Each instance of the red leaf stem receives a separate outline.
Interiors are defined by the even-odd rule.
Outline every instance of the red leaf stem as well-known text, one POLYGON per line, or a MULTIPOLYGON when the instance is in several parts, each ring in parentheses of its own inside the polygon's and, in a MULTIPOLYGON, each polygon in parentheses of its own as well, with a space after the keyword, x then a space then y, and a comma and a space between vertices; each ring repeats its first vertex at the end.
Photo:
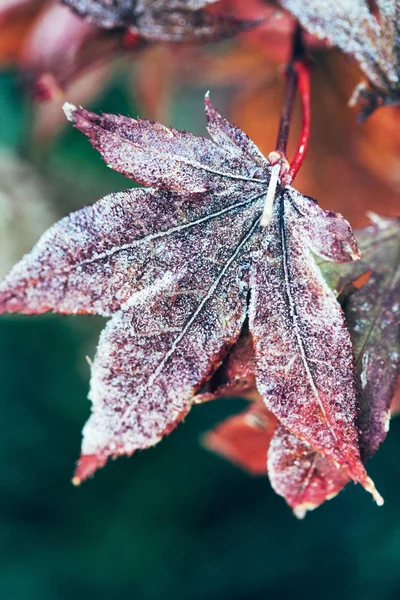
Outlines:
POLYGON ((302 117, 302 126, 299 141, 295 155, 290 165, 288 176, 292 182, 297 174, 303 162, 307 151, 310 133, 311 114, 310 99, 310 69, 309 64, 303 59, 296 61, 293 67, 297 75, 297 86, 301 101, 302 117))

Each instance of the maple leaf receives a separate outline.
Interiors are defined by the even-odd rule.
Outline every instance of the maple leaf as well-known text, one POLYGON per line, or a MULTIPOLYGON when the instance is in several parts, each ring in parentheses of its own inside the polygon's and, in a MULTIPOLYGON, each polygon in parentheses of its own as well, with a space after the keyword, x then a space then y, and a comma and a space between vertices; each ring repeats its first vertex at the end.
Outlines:
MULTIPOLYGON (((352 276, 357 277, 361 269, 368 270, 369 278, 359 290, 353 291, 343 302, 355 352, 360 380, 359 391, 360 412, 358 416, 359 440, 362 459, 365 461, 374 454, 388 433, 391 404, 400 372, 400 326, 399 317, 400 295, 400 271, 399 267, 400 249, 400 220, 373 216, 373 224, 359 232, 360 243, 364 248, 363 261, 356 265, 352 276)), ((317 507, 324 501, 333 497, 348 483, 349 478, 329 460, 286 430, 279 426, 272 439, 268 452, 268 469, 270 480, 275 490, 282 495, 294 509, 297 516, 303 517, 306 511, 317 507)))
POLYGON ((206 113, 211 141, 148 121, 107 114, 99 115, 67 104, 66 115, 86 135, 110 167, 154 189, 134 189, 111 195, 61 220, 44 235, 32 252, 17 264, 0 287, 0 311, 33 314, 52 310, 62 313, 88 313, 112 317, 102 334, 92 368, 91 393, 93 412, 84 430, 83 455, 77 469, 78 480, 88 476, 111 455, 129 454, 155 444, 185 416, 201 388, 239 336, 247 314, 255 352, 256 383, 267 407, 289 431, 336 463, 352 478, 380 499, 360 460, 356 427, 357 399, 354 357, 344 315, 314 261, 312 251, 328 260, 348 262, 360 256, 350 226, 340 215, 321 209, 316 202, 274 179, 276 190, 270 222, 265 227, 260 223, 270 196, 271 165, 244 133, 221 117, 206 97, 206 113))
POLYGON ((322 2, 318 0, 280 0, 280 4, 294 15, 306 30, 320 39, 326 39, 331 45, 335 46, 355 59, 372 86, 372 90, 362 83, 356 90, 351 103, 361 102, 360 120, 364 120, 379 106, 387 104, 398 104, 400 100, 399 24, 400 8, 400 0, 377 0, 372 3, 367 0, 342 0, 334 2, 322 2))
MULTIPOLYGON (((358 418, 361 453, 364 461, 374 454, 387 434, 390 416, 389 409, 394 413, 398 411, 398 400, 396 393, 400 371, 400 325, 399 321, 400 293, 400 219, 389 219, 370 214, 373 224, 355 233, 364 259, 345 265, 333 265, 319 261, 319 265, 332 286, 341 292, 357 361, 360 378, 359 398, 360 412, 358 418), (354 280, 353 288, 348 284, 354 280)), ((225 396, 225 390, 233 389, 233 394, 255 401, 250 409, 225 421, 205 436, 205 445, 251 472, 258 474, 267 472, 267 453, 269 477, 276 492, 283 496, 299 518, 337 494, 349 482, 349 477, 330 460, 281 426, 276 427, 276 420, 271 413, 265 412, 254 386, 254 357, 250 340, 246 337, 232 351, 221 368, 216 387, 205 400, 225 396), (243 441, 234 437, 234 432, 240 432, 243 441), (249 383, 243 388, 240 384, 241 380, 249 383)))
POLYGON ((221 15, 208 12, 205 8, 208 4, 213 4, 216 0, 115 0, 111 3, 106 0, 60 0, 80 15, 90 21, 106 29, 128 27, 131 31, 139 34, 142 38, 153 41, 163 41, 178 42, 198 40, 205 41, 212 41, 226 37, 231 37, 258 24, 261 21, 254 21, 239 19, 229 15, 221 15))

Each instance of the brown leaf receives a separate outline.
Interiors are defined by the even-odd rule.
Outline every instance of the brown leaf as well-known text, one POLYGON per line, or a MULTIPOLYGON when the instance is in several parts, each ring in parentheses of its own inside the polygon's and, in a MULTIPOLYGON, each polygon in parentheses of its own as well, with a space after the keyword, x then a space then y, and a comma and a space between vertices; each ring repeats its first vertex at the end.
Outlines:
MULTIPOLYGON (((312 123, 308 157, 296 178, 296 186, 299 190, 317 198, 323 208, 330 208, 342 214, 351 222, 353 227, 364 227, 368 222, 366 211, 371 210, 393 216, 398 213, 400 188, 398 174, 400 167, 400 136, 398 132, 399 114, 395 117, 395 107, 376 112, 362 127, 354 122, 354 115, 346 106, 345 101, 359 78, 356 67, 346 57, 338 53, 314 53, 315 61, 312 73, 312 123), (360 155, 360 151, 368 151, 368 163, 366 168, 366 158, 360 155), (336 115, 331 119, 327 119, 327 114, 336 115), (368 138, 364 139, 366 132, 368 128, 368 138)), ((239 87, 232 99, 230 115, 232 120, 248 133, 262 151, 268 152, 275 142, 277 117, 280 111, 279 103, 284 93, 278 78, 272 79, 268 74, 264 78, 264 84, 256 89, 249 84, 239 87)), ((293 121, 294 141, 300 135, 301 115, 295 112, 293 121)), ((294 153, 296 147, 289 144, 289 157, 294 153)))
POLYGON ((0 47, 0 63, 14 62, 17 58, 19 54, 21 46, 29 31, 32 20, 36 15, 39 9, 40 0, 2 0, 0 8, 0 26, 1 30, 0 47))
POLYGON ((400 6, 398 0, 377 0, 372 3, 367 0, 342 0, 338 2, 315 0, 280 0, 281 5, 293 14, 307 31, 321 39, 325 39, 332 45, 337 47, 357 60, 361 69, 372 86, 372 90, 364 85, 358 86, 353 102, 361 101, 360 119, 365 119, 374 109, 383 104, 400 103, 399 57, 399 32, 398 25, 400 6))

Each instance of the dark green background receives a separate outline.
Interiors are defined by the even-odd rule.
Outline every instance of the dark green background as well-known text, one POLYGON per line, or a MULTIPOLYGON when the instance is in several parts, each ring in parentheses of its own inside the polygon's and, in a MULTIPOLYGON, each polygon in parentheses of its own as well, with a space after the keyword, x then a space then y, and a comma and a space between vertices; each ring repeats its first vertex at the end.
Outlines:
MULTIPOLYGON (((266 479, 251 477, 201 448, 199 436, 222 418, 241 409, 241 400, 224 401, 194 408, 183 425, 155 448, 110 464, 78 489, 69 483, 80 448, 80 431, 91 409, 87 398, 89 371, 85 356, 93 356, 102 318, 45 316, 39 317, 2 316, 0 323, 0 488, 0 598, 8 600, 110 600, 121 598, 144 600, 204 600, 208 599, 251 600, 286 598, 392 600, 400 598, 400 419, 393 422, 389 437, 368 468, 387 504, 379 509, 360 487, 350 485, 344 493, 301 521, 296 521, 282 499, 273 493, 266 479)), ((70 127, 46 149, 27 143, 30 118, 30 105, 23 97, 11 72, 0 76, 0 142, 33 162, 60 191, 56 211, 61 215, 107 192, 128 186, 126 180, 108 170, 82 135, 70 127)), ((199 131, 203 90, 184 91, 176 97, 173 124, 199 131)), ((94 107, 136 115, 139 109, 132 104, 124 79, 115 79, 94 107)))

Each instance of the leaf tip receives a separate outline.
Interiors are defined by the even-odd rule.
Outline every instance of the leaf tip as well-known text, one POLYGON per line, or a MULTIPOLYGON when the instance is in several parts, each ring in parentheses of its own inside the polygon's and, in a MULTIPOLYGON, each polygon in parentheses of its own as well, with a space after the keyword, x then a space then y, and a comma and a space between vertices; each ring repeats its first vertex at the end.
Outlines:
POLYGON ((294 516, 300 520, 304 519, 308 511, 309 511, 316 509, 320 505, 309 502, 305 502, 295 507, 293 507, 293 512, 294 516))
POLYGON ((353 250, 349 253, 353 261, 356 261, 361 259, 361 252, 358 248, 355 250, 353 250))
POLYGON ((94 475, 98 468, 102 467, 107 463, 108 456, 103 455, 90 454, 86 455, 82 455, 77 464, 74 476, 72 479, 72 484, 75 486, 79 486, 81 483, 83 481, 94 475))
POLYGON ((382 506, 384 504, 384 500, 377 490, 374 483, 370 477, 367 477, 364 485, 364 489, 370 493, 378 506, 382 506))
POLYGON ((62 107, 65 114, 68 120, 73 123, 75 122, 75 118, 74 114, 77 109, 77 107, 71 103, 65 102, 62 107))
POLYGON ((213 104, 212 104, 210 96, 210 90, 208 90, 205 95, 204 97, 205 109, 206 115, 208 118, 209 112, 214 110, 213 104))

